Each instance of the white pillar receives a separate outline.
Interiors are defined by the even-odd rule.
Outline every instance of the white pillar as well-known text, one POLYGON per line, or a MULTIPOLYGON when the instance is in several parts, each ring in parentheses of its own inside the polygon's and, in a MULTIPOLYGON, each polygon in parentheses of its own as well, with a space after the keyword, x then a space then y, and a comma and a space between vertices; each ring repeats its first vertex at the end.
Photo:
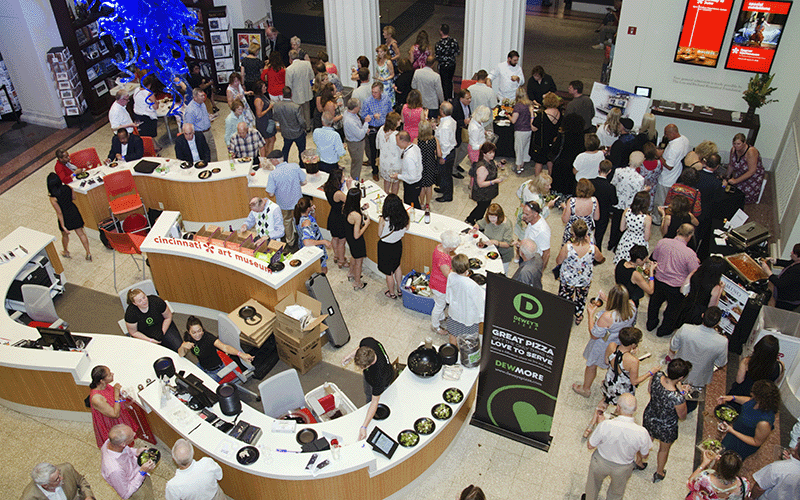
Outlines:
MULTIPOLYGON (((474 73, 481 69, 490 72, 497 64, 506 60, 508 52, 515 49, 520 55, 520 65, 523 58, 526 6, 525 0, 467 0, 465 21, 464 26, 465 32, 463 54, 463 71, 462 78, 470 79, 474 73)), ((526 74, 530 68, 523 68, 526 74)))
POLYGON ((330 61, 337 66, 342 83, 347 86, 351 85, 350 78, 350 68, 356 64, 356 60, 359 56, 364 55, 371 60, 370 70, 374 72, 375 49, 380 43, 379 5, 377 0, 323 0, 326 44, 330 61))

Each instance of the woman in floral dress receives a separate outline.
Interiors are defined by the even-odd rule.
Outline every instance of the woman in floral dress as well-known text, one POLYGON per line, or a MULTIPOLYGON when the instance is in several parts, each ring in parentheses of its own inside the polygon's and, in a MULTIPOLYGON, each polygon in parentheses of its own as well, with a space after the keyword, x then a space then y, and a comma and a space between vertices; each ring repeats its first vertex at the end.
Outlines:
POLYGON ((685 500, 743 500, 748 497, 750 487, 747 479, 738 475, 743 462, 740 456, 735 451, 726 451, 719 456, 712 452, 705 451, 700 465, 689 478, 687 486, 690 490, 685 500), (716 458, 716 464, 712 470, 708 468, 716 458))
POLYGON ((383 91, 383 95, 388 97, 393 108, 395 104, 394 79, 395 75, 394 66, 389 57, 387 45, 381 45, 376 48, 377 57, 376 62, 376 77, 377 81, 382 82, 384 86, 383 91))
POLYGON ((327 262, 328 258, 327 249, 331 248, 331 242, 324 239, 315 217, 315 208, 313 203, 309 197, 302 197, 295 206, 294 211, 294 215, 296 230, 299 236, 299 243, 301 247, 310 246, 314 245, 322 249, 323 254, 321 258, 321 273, 327 274, 327 262))
POLYGON ((614 261, 615 266, 619 262, 629 260, 629 253, 631 248, 635 245, 641 245, 648 248, 652 219, 647 212, 647 208, 650 202, 651 196, 645 191, 641 191, 635 195, 634 200, 630 208, 626 209, 623 214, 620 228, 623 233, 616 250, 614 261))
POLYGON ((751 204, 757 203, 760 196, 761 188, 765 173, 760 152, 753 146, 747 144, 745 134, 739 133, 734 136, 733 142, 733 146, 730 152, 730 161, 728 169, 728 176, 730 177, 727 182, 730 185, 734 185, 745 193, 745 203, 751 204))
POLYGON ((560 278, 559 296, 575 303, 575 323, 579 325, 583 318, 583 313, 593 274, 593 263, 596 258, 600 264, 605 260, 600 250, 590 241, 587 225, 583 219, 579 219, 572 224, 572 242, 568 242, 563 245, 556 260, 557 264, 561 265, 560 278))

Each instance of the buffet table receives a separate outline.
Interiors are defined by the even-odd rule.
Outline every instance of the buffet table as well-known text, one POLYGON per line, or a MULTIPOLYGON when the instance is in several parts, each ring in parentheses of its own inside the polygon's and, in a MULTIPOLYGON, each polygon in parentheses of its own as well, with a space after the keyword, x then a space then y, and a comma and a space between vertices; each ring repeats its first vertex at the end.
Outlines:
MULTIPOLYGON (((239 500, 255 500, 268 491, 271 498, 320 498, 334 495, 344 499, 377 500, 395 493, 423 474, 444 452, 462 427, 474 402, 478 368, 465 369, 459 381, 444 381, 439 376, 423 379, 405 370, 382 396, 381 401, 392 409, 390 416, 382 421, 371 421, 369 432, 377 425, 391 437, 414 425, 416 418, 430 415, 432 406, 442 402, 443 392, 452 386, 460 389, 465 396, 459 404, 451 403, 453 415, 449 420, 437 420, 434 433, 420 437, 419 444, 410 448, 400 447, 391 459, 378 454, 356 437, 368 406, 331 421, 308 425, 321 436, 336 436, 343 445, 340 459, 334 459, 330 451, 320 452, 319 462, 328 459, 331 465, 315 476, 304 469, 310 455, 301 453, 294 433, 271 432, 273 419, 245 406, 239 419, 262 428, 263 434, 255 446, 260 450, 260 458, 251 465, 241 465, 234 456, 244 444, 213 427, 171 394, 163 403, 158 384, 149 384, 148 379, 154 378, 152 361, 164 356, 172 358, 177 370, 197 375, 208 388, 215 388, 214 382, 193 363, 158 345, 119 335, 89 334, 92 339, 83 352, 66 352, 30 349, 9 345, 21 340, 38 338, 37 330, 15 322, 4 311, 0 316, 0 326, 5 343, 0 346, 0 402, 18 411, 57 418, 70 418, 85 421, 89 426, 90 413, 82 401, 88 393, 91 369, 98 364, 108 365, 115 373, 115 378, 129 394, 148 410, 148 420, 157 436, 169 446, 180 436, 194 443, 197 458, 207 455, 219 462, 225 471, 220 484, 227 494, 239 500)), ((0 242, 0 251, 6 251, 22 243, 28 253, 0 266, 0 289, 7 291, 13 279, 31 258, 46 251, 55 237, 25 228, 19 228, 0 242)), ((224 417, 218 404, 209 409, 229 422, 234 417, 224 417)))

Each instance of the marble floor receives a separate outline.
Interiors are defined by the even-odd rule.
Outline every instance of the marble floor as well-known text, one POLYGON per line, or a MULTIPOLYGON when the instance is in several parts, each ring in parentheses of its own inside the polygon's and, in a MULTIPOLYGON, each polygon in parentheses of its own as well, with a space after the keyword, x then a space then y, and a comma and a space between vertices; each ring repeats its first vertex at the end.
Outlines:
MULTIPOLYGON (((582 325, 572 328, 554 421, 552 446, 549 452, 544 452, 467 425, 437 463, 393 499, 454 498, 468 484, 479 485, 491 500, 531 498, 579 499, 584 488, 590 455, 581 434, 600 396, 599 382, 595 382, 590 400, 571 392, 571 384, 582 379, 584 363, 582 351, 589 336, 585 320, 582 325)), ((117 497, 99 475, 100 454, 95 444, 91 424, 22 414, 0 406, 0 498, 16 498, 29 480, 28 472, 38 461, 71 462, 90 480, 98 499, 117 497)), ((352 336, 349 346, 357 345, 361 338, 370 335, 381 340, 390 356, 403 360, 430 332, 429 317, 404 309, 401 303, 384 297, 384 277, 365 271, 366 290, 355 292, 350 288, 345 271, 333 267, 328 274, 352 336)), ((46 196, 45 177, 53 168, 54 160, 0 196, 0 238, 21 225, 58 236, 56 218, 46 196)), ((634 473, 628 485, 626 499, 669 499, 685 497, 686 478, 691 474, 697 418, 696 413, 680 424, 680 435, 671 452, 666 480, 654 485, 651 481, 655 460, 655 448, 648 471, 634 473)), ((85 262, 78 238, 73 236, 69 244, 74 257, 63 262, 69 282, 114 295, 112 253, 96 239, 90 239, 94 262, 85 262)), ((432 210, 463 220, 474 205, 467 197, 467 180, 456 180, 455 202, 443 204, 434 202, 432 210)), ((529 167, 521 177, 512 173, 509 180, 500 185, 500 195, 496 200, 511 215, 519 204, 515 193, 520 183, 533 175, 529 167)), ((641 364, 647 370, 667 351, 667 341, 645 331, 641 352, 653 352, 653 357, 641 364)), ((108 149, 112 132, 106 126, 69 149, 76 150, 92 146, 103 156, 108 149)), ((613 265, 607 263, 596 267, 590 297, 613 286, 613 265)), ((129 257, 117 258, 117 277, 121 287, 136 282, 141 275, 129 257)), ((156 498, 163 499, 165 482, 175 474, 168 453, 153 475, 156 498)), ((552 245, 554 253, 558 251, 563 226, 559 211, 554 211, 548 219, 553 235, 552 245)), ((336 349, 327 344, 323 349, 323 360, 333 363, 339 362, 351 348, 336 349)), ((221 115, 213 124, 218 137, 223 134, 227 106, 221 105, 221 115)), ((555 294, 559 286, 550 272, 545 272, 544 289, 555 294)), ((637 395, 641 412, 649 399, 644 384, 637 395)), ((592 21, 576 27, 589 37, 595 25, 592 21)), ((165 146, 160 156, 173 156, 173 146, 165 146)), ((645 314, 639 314, 638 326, 644 330, 645 314)), ((658 239, 654 234, 650 242, 651 248, 658 239)), ((164 138, 163 120, 159 126, 164 138)))

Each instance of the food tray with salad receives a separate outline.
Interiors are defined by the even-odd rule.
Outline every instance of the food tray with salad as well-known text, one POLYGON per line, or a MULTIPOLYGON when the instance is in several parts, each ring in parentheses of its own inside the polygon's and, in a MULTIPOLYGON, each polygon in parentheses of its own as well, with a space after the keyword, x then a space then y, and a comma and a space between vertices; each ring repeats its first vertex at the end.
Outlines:
POLYGON ((714 415, 720 420, 725 422, 730 423, 734 422, 739 416, 739 412, 732 407, 724 403, 723 403, 716 406, 714 410, 714 415))
POLYGON ((697 449, 701 451, 701 453, 707 451, 718 454, 725 450, 720 440, 708 437, 697 445, 697 449))

